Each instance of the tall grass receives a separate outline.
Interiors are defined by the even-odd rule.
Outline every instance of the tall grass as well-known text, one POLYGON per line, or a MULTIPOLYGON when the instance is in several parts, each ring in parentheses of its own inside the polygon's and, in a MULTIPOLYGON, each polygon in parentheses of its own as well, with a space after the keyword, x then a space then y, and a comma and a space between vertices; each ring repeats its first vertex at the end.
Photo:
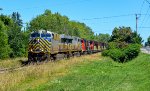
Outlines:
MULTIPOLYGON (((51 79, 55 79, 55 78, 63 76, 69 73, 71 67, 76 65, 78 64, 82 64, 93 61, 94 60, 98 60, 100 55, 98 54, 94 54, 89 56, 75 57, 70 59, 58 61, 56 62, 51 62, 45 63, 38 65, 32 65, 24 67, 19 70, 15 71, 12 70, 12 71, 6 73, 0 74, 0 91, 24 91, 28 89, 33 89, 37 87, 42 84, 46 83, 51 79)), ((6 63, 7 64, 11 64, 10 62, 6 63)), ((4 66, 2 67, 7 67, 5 66, 4 66)))
POLYGON ((7 68, 9 68, 21 66, 21 62, 19 61, 26 61, 28 59, 26 58, 14 58, 12 59, 0 60, 0 69, 7 68))

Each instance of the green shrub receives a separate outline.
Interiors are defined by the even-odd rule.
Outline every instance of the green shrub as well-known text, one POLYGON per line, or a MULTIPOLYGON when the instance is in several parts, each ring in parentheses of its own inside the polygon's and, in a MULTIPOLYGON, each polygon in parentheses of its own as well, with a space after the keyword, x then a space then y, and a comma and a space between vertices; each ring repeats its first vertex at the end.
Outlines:
POLYGON ((142 47, 138 44, 129 44, 124 48, 116 48, 112 47, 112 49, 106 50, 105 49, 102 53, 103 56, 107 56, 111 57, 114 61, 123 62, 121 63, 126 62, 133 59, 133 58, 137 57, 140 52, 140 47, 142 47))
POLYGON ((109 50, 105 50, 102 52, 102 56, 109 56, 109 50))
POLYGON ((140 52, 140 47, 142 47, 138 44, 130 44, 125 48, 122 50, 124 51, 126 58, 126 60, 131 60, 136 57, 137 57, 140 52))
POLYGON ((111 49, 110 48, 108 56, 109 55, 114 61, 123 62, 124 62, 125 58, 125 56, 124 51, 123 53, 121 49, 111 49))
POLYGON ((114 49, 118 48, 118 46, 116 42, 111 42, 109 43, 108 44, 107 50, 108 49, 114 49))
POLYGON ((118 42, 117 44, 119 49, 120 47, 121 49, 127 47, 129 45, 125 42, 118 42))

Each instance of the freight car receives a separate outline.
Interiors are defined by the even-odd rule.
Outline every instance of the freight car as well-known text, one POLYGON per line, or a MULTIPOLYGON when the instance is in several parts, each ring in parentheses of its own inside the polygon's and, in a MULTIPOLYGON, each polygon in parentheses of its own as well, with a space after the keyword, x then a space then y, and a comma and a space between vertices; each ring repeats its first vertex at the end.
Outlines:
POLYGON ((52 32, 44 30, 40 30, 38 31, 32 32, 30 38, 28 50, 28 60, 31 62, 35 62, 44 60, 51 61, 49 60, 54 60, 63 58, 67 58, 71 56, 79 56, 83 54, 90 54, 96 52, 98 52, 104 49, 103 43, 95 42, 97 41, 92 41, 84 39, 78 38, 80 37, 66 35, 64 34, 59 34, 52 32))

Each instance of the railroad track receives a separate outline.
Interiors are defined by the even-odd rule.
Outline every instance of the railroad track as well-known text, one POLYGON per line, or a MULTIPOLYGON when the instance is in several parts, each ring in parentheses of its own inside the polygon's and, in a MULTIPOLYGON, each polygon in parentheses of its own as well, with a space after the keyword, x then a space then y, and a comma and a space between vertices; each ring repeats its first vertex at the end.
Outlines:
POLYGON ((20 61, 22 65, 16 67, 4 68, 0 68, 0 74, 8 72, 16 71, 21 69, 26 66, 30 64, 29 63, 28 61, 20 61))

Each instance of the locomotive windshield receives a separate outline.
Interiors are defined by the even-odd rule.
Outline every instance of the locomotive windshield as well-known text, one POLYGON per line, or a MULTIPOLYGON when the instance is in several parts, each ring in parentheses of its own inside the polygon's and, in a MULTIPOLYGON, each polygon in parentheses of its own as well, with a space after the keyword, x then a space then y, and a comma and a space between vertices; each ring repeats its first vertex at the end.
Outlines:
MULTIPOLYGON (((41 33, 41 37, 50 38, 51 36, 52 35, 48 33, 44 34, 46 33, 41 33)), ((33 33, 32 32, 31 37, 40 37, 40 33, 33 33)))
POLYGON ((45 33, 47 34, 43 33, 42 32, 41 37, 46 37, 47 38, 51 37, 51 34, 47 33, 45 33))
POLYGON ((51 34, 49 33, 41 33, 41 38, 45 38, 44 39, 49 41, 50 43, 51 41, 51 34))
POLYGON ((38 33, 33 33, 32 32, 31 37, 40 37, 40 34, 38 33))

